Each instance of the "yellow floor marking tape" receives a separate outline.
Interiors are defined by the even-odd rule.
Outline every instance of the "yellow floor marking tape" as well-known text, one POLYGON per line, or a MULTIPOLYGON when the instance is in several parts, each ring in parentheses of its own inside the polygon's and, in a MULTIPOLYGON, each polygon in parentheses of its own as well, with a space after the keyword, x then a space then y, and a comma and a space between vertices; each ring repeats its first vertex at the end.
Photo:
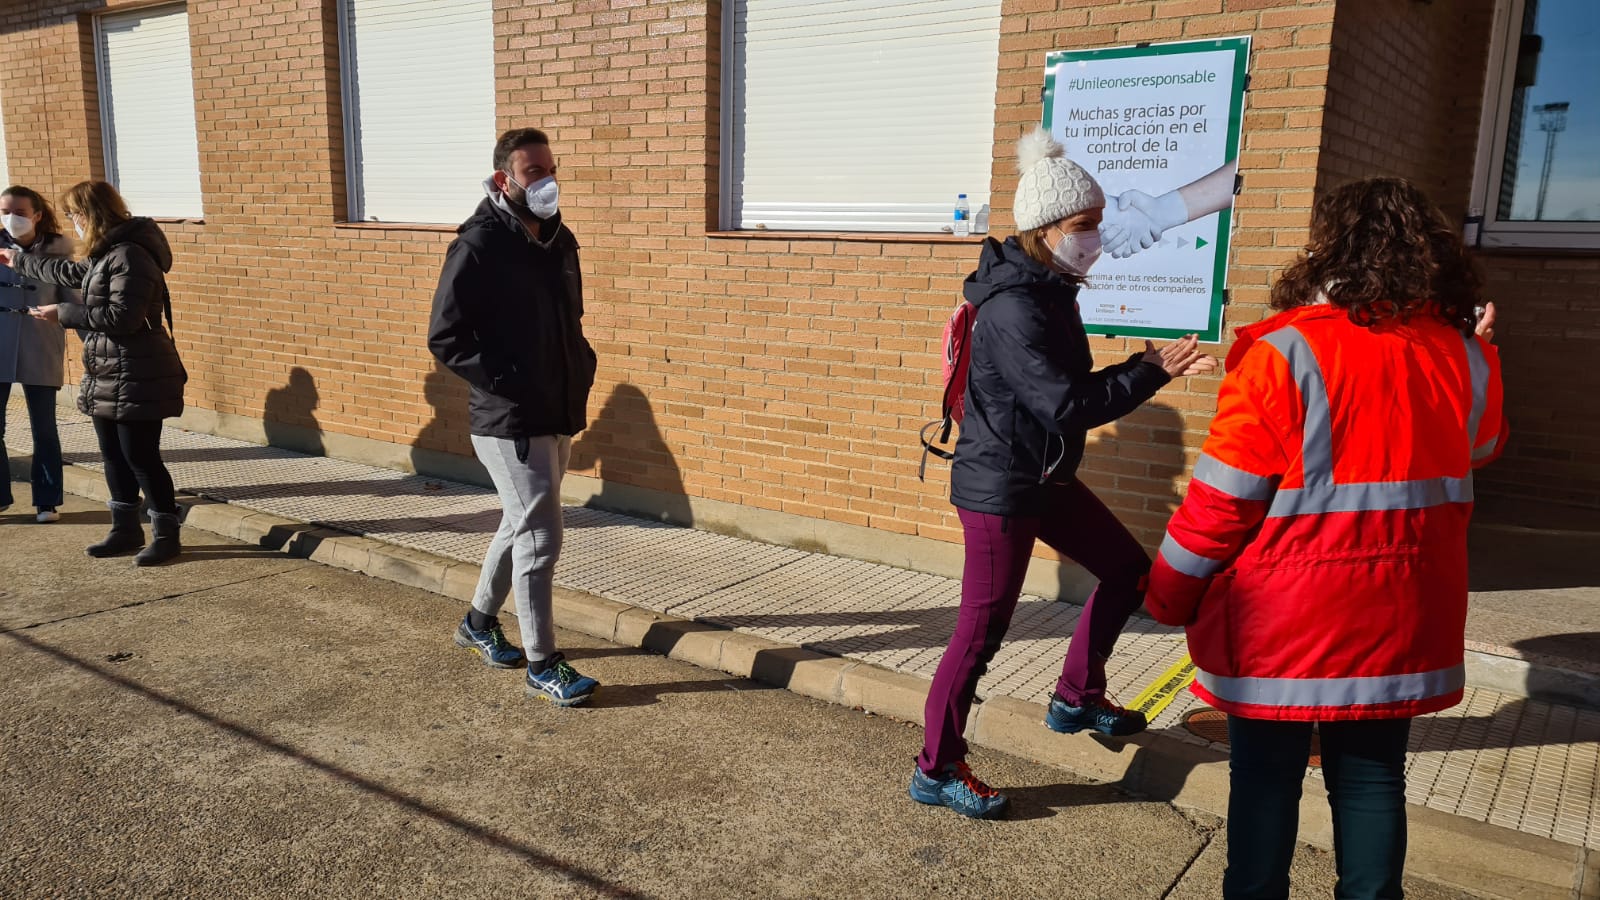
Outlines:
POLYGON ((1136 696, 1128 709, 1141 711, 1145 716, 1147 722, 1153 721, 1195 678, 1195 665, 1186 653, 1182 658, 1136 696))

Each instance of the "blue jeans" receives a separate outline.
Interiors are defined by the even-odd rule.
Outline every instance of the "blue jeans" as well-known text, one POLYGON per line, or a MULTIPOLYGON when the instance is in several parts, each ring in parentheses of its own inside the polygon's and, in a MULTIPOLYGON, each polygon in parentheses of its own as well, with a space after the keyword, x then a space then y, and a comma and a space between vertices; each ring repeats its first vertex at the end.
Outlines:
MULTIPOLYGON (((1333 820, 1338 900, 1385 900, 1402 897, 1402 873, 1406 853, 1405 758, 1411 719, 1398 719, 1318 723, 1323 769, 1333 820)), ((1231 747, 1227 866, 1222 893, 1227 900, 1276 900, 1289 897, 1289 872, 1296 845, 1301 789, 1309 757, 1313 723, 1257 720, 1230 716, 1228 722, 1231 747)))
MULTIPOLYGON (((59 389, 45 386, 22 385, 32 431, 33 446, 31 476, 33 503, 36 508, 57 508, 64 502, 63 487, 63 460, 56 420, 56 400, 59 389)), ((12 383, 0 382, 0 477, 0 507, 14 503, 10 480, 9 458, 5 447, 6 407, 11 393, 12 383)))

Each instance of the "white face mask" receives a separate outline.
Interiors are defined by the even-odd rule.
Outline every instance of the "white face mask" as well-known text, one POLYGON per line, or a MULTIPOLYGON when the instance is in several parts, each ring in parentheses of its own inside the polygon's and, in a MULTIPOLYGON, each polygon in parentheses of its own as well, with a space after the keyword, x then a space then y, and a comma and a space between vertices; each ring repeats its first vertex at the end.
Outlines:
POLYGON ((30 217, 14 214, 8 214, 0 217, 0 223, 9 234, 17 238, 25 238, 33 232, 34 224, 30 217))
POLYGON ((559 188, 553 176, 548 176, 524 187, 513 178, 508 177, 508 182, 522 189, 524 196, 521 202, 533 215, 541 219, 548 219, 554 216, 558 210, 559 196, 559 188))
POLYGON ((1102 243, 1099 231, 1093 229, 1088 231, 1067 233, 1062 231, 1062 240, 1057 244, 1052 253, 1055 266, 1061 272, 1082 277, 1087 275, 1090 269, 1098 260, 1102 253, 1102 243))

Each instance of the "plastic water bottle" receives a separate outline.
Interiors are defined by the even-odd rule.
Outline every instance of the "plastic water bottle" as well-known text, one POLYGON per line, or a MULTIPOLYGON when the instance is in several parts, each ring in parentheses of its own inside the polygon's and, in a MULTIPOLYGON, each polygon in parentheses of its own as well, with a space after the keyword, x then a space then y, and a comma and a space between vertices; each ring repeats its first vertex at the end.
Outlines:
POLYGON ((986 203, 981 205, 975 216, 973 232, 977 234, 986 234, 990 228, 988 228, 990 213, 990 205, 986 203))
POLYGON ((962 193, 958 195, 954 210, 952 230, 954 235, 960 237, 968 236, 970 232, 970 209, 966 194, 962 193))

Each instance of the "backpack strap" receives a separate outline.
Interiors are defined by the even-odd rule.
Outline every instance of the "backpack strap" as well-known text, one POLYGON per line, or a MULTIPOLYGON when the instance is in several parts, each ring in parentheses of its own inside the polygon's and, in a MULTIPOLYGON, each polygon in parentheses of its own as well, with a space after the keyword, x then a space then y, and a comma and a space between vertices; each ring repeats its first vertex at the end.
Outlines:
POLYGON ((944 419, 930 422, 921 430, 920 438, 924 451, 919 466, 918 476, 920 481, 925 481, 925 475, 928 455, 931 454, 947 461, 952 461, 956 458, 953 450, 947 450, 935 445, 934 441, 929 437, 929 432, 936 428, 940 429, 939 443, 947 443, 952 427, 952 421, 947 414, 944 419))

